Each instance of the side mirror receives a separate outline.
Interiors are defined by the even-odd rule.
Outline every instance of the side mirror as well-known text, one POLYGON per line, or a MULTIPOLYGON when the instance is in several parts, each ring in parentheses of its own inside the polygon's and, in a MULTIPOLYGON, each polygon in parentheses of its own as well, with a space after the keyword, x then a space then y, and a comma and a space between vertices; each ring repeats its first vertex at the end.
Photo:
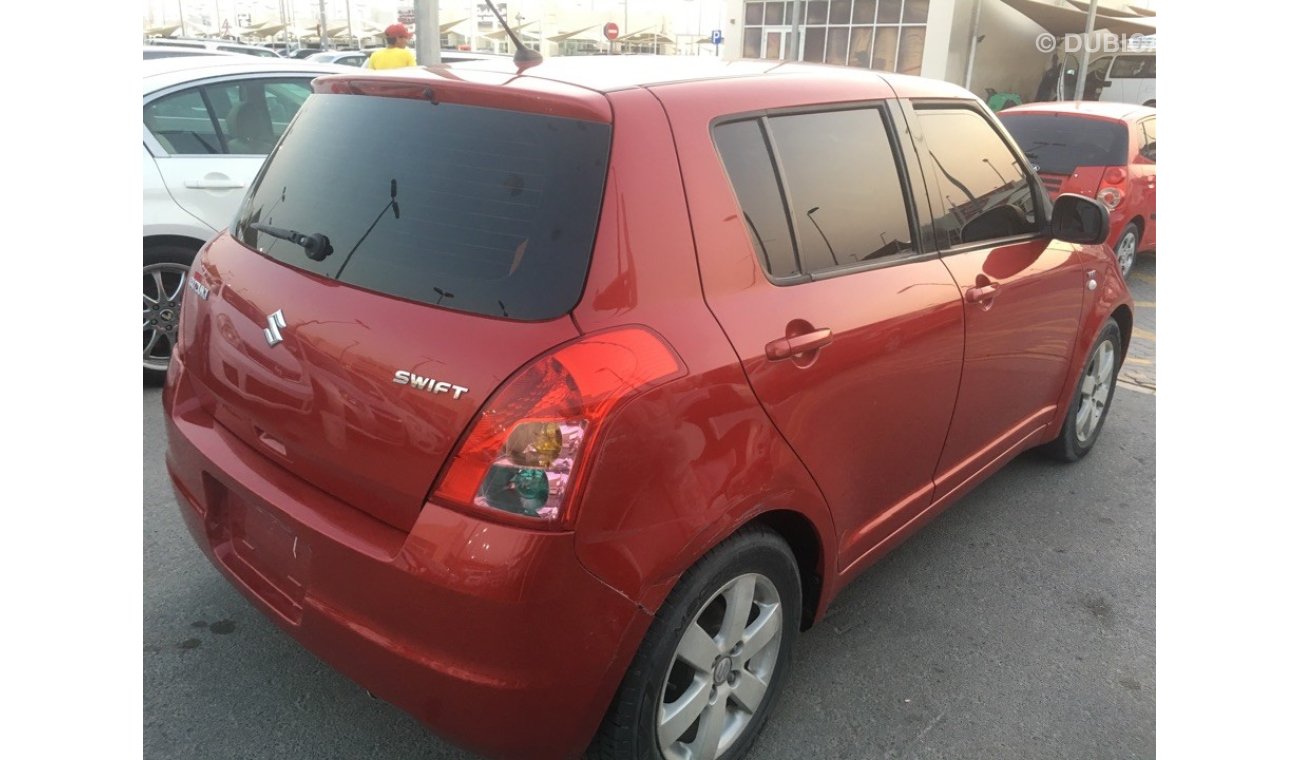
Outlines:
POLYGON ((1067 193, 1059 195, 1053 206, 1050 227, 1052 237, 1061 241, 1083 244, 1103 244, 1109 236, 1109 210, 1097 200, 1080 195, 1067 193))

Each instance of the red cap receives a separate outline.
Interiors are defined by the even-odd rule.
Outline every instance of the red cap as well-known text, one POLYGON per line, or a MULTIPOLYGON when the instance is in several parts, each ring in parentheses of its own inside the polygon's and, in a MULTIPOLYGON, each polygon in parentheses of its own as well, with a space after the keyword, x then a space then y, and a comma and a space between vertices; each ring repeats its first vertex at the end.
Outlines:
POLYGON ((410 32, 404 24, 400 23, 394 23, 386 28, 384 32, 385 37, 389 37, 393 38, 404 37, 408 38, 412 36, 410 32))

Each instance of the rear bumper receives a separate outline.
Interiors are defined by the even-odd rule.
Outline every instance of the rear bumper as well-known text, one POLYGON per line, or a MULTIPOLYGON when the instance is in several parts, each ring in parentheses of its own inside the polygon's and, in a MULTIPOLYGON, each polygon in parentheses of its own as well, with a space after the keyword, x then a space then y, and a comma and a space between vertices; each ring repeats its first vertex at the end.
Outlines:
POLYGON ((165 393, 168 439, 167 464, 181 512, 194 539, 220 571, 263 612, 308 649, 371 692, 409 712, 445 738, 491 757, 562 758, 579 756, 590 739, 651 619, 647 614, 584 570, 575 557, 573 534, 531 531, 497 525, 429 504, 408 535, 337 500, 284 470, 211 421, 187 393, 183 367, 174 363, 165 393))

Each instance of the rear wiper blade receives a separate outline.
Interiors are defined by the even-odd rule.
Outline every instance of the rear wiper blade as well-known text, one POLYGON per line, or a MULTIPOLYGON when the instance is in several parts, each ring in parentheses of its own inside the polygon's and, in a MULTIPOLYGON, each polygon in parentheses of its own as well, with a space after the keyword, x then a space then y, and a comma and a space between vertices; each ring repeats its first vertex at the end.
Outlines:
POLYGON ((334 252, 328 237, 320 233, 305 234, 297 231, 276 227, 258 222, 248 225, 253 229, 271 236, 291 242, 303 248, 308 258, 317 261, 321 261, 334 252))

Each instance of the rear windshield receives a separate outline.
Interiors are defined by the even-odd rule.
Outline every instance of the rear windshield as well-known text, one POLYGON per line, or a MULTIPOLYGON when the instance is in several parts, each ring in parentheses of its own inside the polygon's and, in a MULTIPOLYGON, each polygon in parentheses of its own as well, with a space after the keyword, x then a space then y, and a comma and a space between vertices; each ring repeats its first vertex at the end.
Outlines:
POLYGON ((579 120, 403 98, 315 94, 302 107, 246 197, 231 233, 246 245, 288 265, 366 289, 462 311, 523 320, 552 319, 568 312, 580 297, 591 254, 609 157, 611 126, 579 120))
POLYGON ((1001 120, 1039 173, 1070 174, 1079 166, 1127 166, 1128 129, 1120 123, 1089 118, 1043 114, 1004 114, 1001 120))

